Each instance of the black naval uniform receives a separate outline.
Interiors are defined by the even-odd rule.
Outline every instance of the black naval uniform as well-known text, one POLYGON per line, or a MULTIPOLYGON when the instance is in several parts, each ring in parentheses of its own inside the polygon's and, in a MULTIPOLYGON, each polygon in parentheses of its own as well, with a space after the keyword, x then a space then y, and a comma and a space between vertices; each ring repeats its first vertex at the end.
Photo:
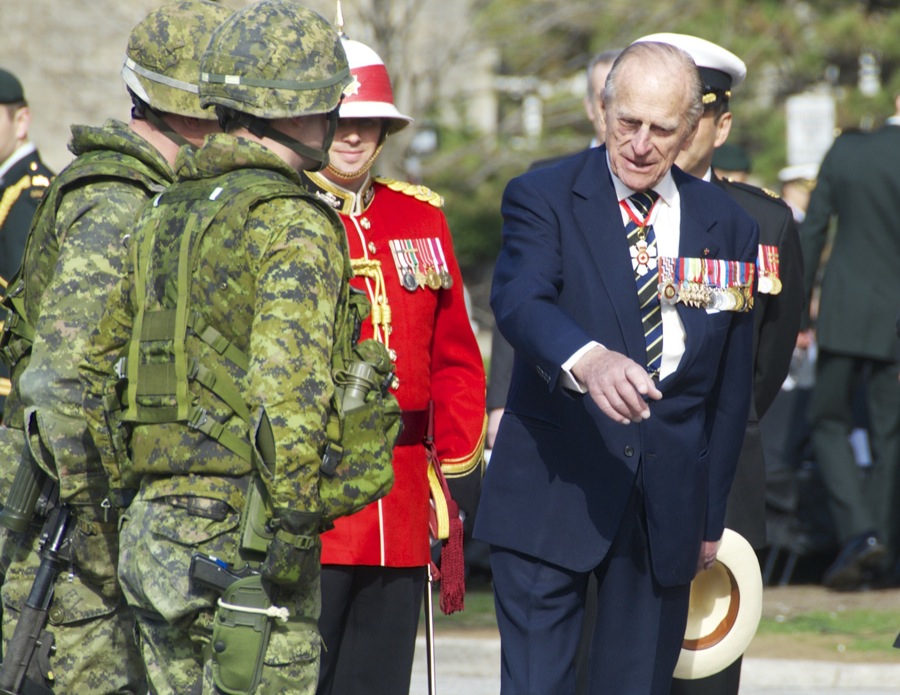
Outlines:
MULTIPOLYGON (((804 300, 802 258, 798 232, 790 207, 775 194, 751 185, 712 176, 712 183, 720 187, 756 221, 759 227, 759 243, 761 247, 776 247, 778 251, 780 290, 777 294, 756 292, 754 303, 754 382, 746 432, 726 509, 726 526, 740 533, 756 550, 766 546, 766 517, 765 513, 766 473, 759 422, 777 395, 788 372, 799 329, 804 300)), ((671 695, 700 695, 738 692, 742 659, 738 658, 732 665, 709 677, 689 681, 674 679, 671 695)))
POLYGON ((756 292, 754 308, 754 380, 749 420, 734 482, 726 511, 726 525, 744 536, 756 550, 766 546, 765 501, 766 484, 765 468, 759 422, 778 394, 788 372, 799 329, 804 300, 802 256, 798 232, 790 207, 775 194, 754 186, 713 176, 713 181, 759 223, 759 245, 777 247, 781 287, 777 294, 756 292))
MULTIPOLYGON (((0 276, 4 282, 0 286, 0 295, 4 294, 3 285, 10 282, 20 265, 32 219, 39 203, 54 174, 41 160, 37 150, 32 147, 0 177, 0 276)), ((9 375, 7 367, 0 362, 0 414, 9 388, 9 375)))

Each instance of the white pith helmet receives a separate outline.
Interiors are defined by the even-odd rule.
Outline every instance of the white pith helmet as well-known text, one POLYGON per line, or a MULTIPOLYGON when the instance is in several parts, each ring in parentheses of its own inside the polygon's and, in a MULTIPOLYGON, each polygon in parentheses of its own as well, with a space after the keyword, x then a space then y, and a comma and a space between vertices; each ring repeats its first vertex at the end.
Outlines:
POLYGON ((413 122, 412 118, 402 114, 394 104, 393 91, 388 73, 383 61, 374 50, 362 43, 342 37, 341 40, 347 56, 353 82, 345 89, 339 112, 340 118, 383 118, 389 120, 388 133, 395 133, 413 122))

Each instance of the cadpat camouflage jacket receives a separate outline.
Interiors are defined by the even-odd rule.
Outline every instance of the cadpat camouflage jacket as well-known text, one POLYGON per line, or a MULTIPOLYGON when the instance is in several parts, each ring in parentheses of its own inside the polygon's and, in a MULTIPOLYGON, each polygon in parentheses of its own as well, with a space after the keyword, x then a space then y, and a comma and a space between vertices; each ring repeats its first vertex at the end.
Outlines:
MULTIPOLYGON (((343 230, 337 217, 298 197, 275 197, 247 210, 227 208, 204 233, 195 249, 188 310, 199 314, 203 322, 217 330, 228 343, 249 358, 247 371, 221 359, 216 366, 227 369, 251 418, 250 440, 268 439, 272 450, 264 458, 273 461, 266 481, 273 506, 317 513, 319 467, 325 445, 325 427, 332 393, 331 358, 335 317, 348 258, 343 230)), ((146 296, 165 293, 166 269, 153 266, 183 231, 185 217, 191 209, 199 210, 220 189, 230 191, 236 176, 245 181, 249 171, 300 187, 299 175, 269 150, 249 140, 221 134, 209 137, 203 147, 192 153, 182 150, 176 166, 176 182, 154 207, 148 207, 136 233, 135 243, 143 249, 144 229, 153 228, 155 237, 147 252, 146 296)), ((223 499, 238 508, 243 486, 222 484, 252 471, 251 463, 200 431, 179 421, 152 425, 136 424, 131 439, 133 472, 138 476, 153 475, 156 495, 200 495, 223 499), (210 477, 209 486, 199 476, 210 477)), ((114 291, 81 369, 86 388, 84 406, 95 440, 111 468, 114 454, 101 403, 122 349, 130 339, 140 288, 134 288, 133 270, 114 291)), ((194 396, 215 425, 238 437, 247 437, 247 423, 211 391, 201 389, 194 396)))
POLYGON ((91 445, 81 408, 82 393, 77 371, 89 337, 98 322, 110 289, 121 279, 126 252, 126 240, 138 211, 151 195, 164 189, 171 182, 172 170, 157 150, 123 123, 111 120, 101 127, 74 126, 70 150, 78 157, 55 179, 37 210, 19 276, 26 321, 36 330, 30 355, 26 353, 14 368, 14 390, 7 402, 8 425, 22 428, 22 417, 36 420, 42 446, 32 443, 33 452, 47 472, 60 475, 60 497, 76 504, 100 502, 106 488, 105 477, 95 448, 91 445))

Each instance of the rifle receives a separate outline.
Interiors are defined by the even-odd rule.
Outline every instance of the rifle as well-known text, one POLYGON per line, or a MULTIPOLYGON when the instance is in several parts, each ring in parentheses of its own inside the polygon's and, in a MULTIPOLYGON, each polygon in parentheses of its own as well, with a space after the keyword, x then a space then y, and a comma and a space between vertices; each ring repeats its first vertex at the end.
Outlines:
POLYGON ((0 667, 0 695, 54 695, 50 686, 54 681, 49 660, 55 650, 53 635, 45 630, 49 606, 53 598, 55 581, 64 565, 71 561, 69 539, 73 518, 69 506, 59 503, 59 486, 29 458, 19 467, 5 507, 0 514, 0 524, 17 532, 26 530, 34 513, 45 518, 39 541, 41 561, 29 594, 21 612, 6 654, 0 667))

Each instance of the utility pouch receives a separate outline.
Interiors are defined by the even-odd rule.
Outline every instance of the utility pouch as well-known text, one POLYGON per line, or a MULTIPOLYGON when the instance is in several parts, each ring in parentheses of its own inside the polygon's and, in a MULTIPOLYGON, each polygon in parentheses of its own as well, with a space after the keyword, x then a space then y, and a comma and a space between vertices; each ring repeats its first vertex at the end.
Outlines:
POLYGON ((217 688, 230 695, 248 695, 255 691, 261 679, 264 659, 274 616, 287 621, 287 610, 274 608, 260 576, 250 576, 233 582, 224 592, 216 612, 210 648, 213 680, 217 688))

